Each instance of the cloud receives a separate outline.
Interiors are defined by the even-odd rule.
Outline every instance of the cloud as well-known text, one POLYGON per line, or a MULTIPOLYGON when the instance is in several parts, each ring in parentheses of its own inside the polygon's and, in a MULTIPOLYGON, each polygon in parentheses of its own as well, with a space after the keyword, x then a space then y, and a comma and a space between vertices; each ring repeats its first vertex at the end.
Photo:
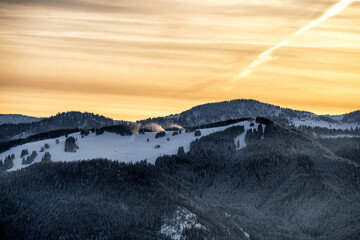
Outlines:
POLYGON ((90 1, 68 0, 0 0, 1 5, 10 5, 21 7, 29 7, 52 8, 57 8, 70 10, 70 9, 74 10, 95 11, 112 11, 110 12, 119 11, 125 11, 129 9, 124 6, 119 5, 101 4, 90 1))
MULTIPOLYGON (((290 40, 285 40, 270 48, 263 52, 259 55, 257 57, 254 61, 252 61, 250 65, 233 79, 232 82, 236 82, 238 79, 246 77, 248 75, 254 71, 256 67, 264 63, 278 58, 271 55, 276 50, 283 46, 284 46, 290 42, 290 40)), ((335 15, 343 10, 350 4, 354 1, 352 0, 342 0, 336 4, 331 8, 325 12, 322 16, 314 21, 313 21, 304 27, 293 33, 291 37, 302 34, 304 32, 312 28, 331 17, 335 15)))
MULTIPOLYGON (((323 10, 338 2, 331 0, 263 0, 249 1, 227 0, 205 0, 193 1, 157 0, 149 1, 133 0, 105 1, 87 0, 0 0, 0 96, 2 104, 0 108, 15 109, 12 104, 16 102, 17 109, 36 111, 38 105, 43 104, 43 110, 52 108, 55 102, 45 101, 49 96, 57 101, 57 111, 61 111, 61 104, 76 104, 71 100, 65 103, 61 101, 64 96, 76 100, 78 95, 85 98, 76 106, 88 111, 106 108, 120 119, 122 113, 132 119, 180 111, 200 103, 241 97, 266 99, 286 93, 279 93, 279 89, 294 89, 293 83, 299 81, 302 72, 314 72, 313 81, 306 75, 309 88, 316 89, 320 79, 328 78, 325 67, 332 66, 340 76, 337 86, 358 73, 359 28, 355 19, 360 8, 355 4, 341 15, 341 19, 336 18, 305 35, 296 35, 296 42, 282 43, 284 39, 293 40, 288 36, 323 15, 323 10), (234 87, 229 91, 225 90, 233 76, 242 77, 246 76, 253 81, 243 81, 239 84, 232 83, 234 87), (264 64, 258 74, 249 74, 259 66, 276 58, 271 64, 264 64), (23 98, 25 93, 34 93, 33 97, 23 98), (260 86, 265 86, 267 90, 259 92, 260 86), (126 105, 118 105, 119 100, 126 105), (283 52, 280 46, 286 46, 283 52)), ((326 98, 335 99, 333 90, 326 98)), ((292 99, 294 92, 288 92, 287 97, 292 99)), ((351 95, 352 102, 359 100, 351 95)), ((344 83, 343 88, 347 89, 348 85, 344 83)))

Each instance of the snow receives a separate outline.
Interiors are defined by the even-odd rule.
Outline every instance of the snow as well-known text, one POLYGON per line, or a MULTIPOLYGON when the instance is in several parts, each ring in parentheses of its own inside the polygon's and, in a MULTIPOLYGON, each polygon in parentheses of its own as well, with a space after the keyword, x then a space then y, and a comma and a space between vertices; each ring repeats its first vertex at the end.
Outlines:
POLYGON ((195 228, 199 229, 206 230, 206 229, 202 224, 198 223, 196 215, 188 210, 188 209, 182 207, 178 207, 174 214, 175 215, 171 218, 165 219, 165 220, 162 226, 161 225, 160 233, 170 237, 171 239, 175 240, 179 240, 182 238, 183 232, 186 229, 190 229, 195 228))
POLYGON ((244 234, 246 238, 250 240, 250 234, 245 232, 241 227, 240 229, 244 234))
MULTIPOLYGON (((243 228, 240 228, 240 229, 244 234, 246 238, 250 240, 250 234, 244 231, 243 228)), ((226 212, 225 213, 226 218, 227 217, 231 217, 231 215, 226 212)))
MULTIPOLYGON (((236 150, 239 150, 245 147, 246 147, 245 139, 246 133, 248 129, 256 129, 257 131, 259 124, 253 121, 244 121, 242 125, 244 126, 244 132, 239 135, 239 136, 234 139, 235 147, 236 145, 236 150), (240 143, 240 147, 238 147, 237 143, 239 142, 240 143), (254 126, 250 126, 251 123, 254 123, 254 126)), ((262 126, 263 132, 265 131, 265 127, 266 127, 263 123, 262 126)), ((262 137, 263 139, 263 136, 262 137)))
POLYGON ((351 128, 354 129, 360 125, 357 123, 345 123, 338 121, 333 123, 326 121, 314 118, 295 118, 293 119, 289 122, 297 127, 299 126, 303 126, 318 127, 333 129, 339 129, 346 130, 346 129, 350 130, 351 128))
MULTIPOLYGON (((38 154, 33 163, 40 162, 42 157, 44 156, 44 152, 39 152, 46 142, 51 148, 44 150, 51 153, 51 160, 55 162, 60 161, 69 161, 84 160, 98 158, 106 158, 110 160, 125 162, 137 162, 145 159, 150 163, 154 164, 156 160, 159 156, 176 154, 180 146, 184 147, 185 152, 189 151, 190 147, 190 143, 198 138, 235 126, 244 125, 247 129, 251 123, 248 121, 243 121, 226 126, 204 129, 200 129, 201 133, 201 137, 195 137, 194 132, 186 133, 184 132, 178 135, 172 136, 173 131, 167 131, 165 137, 155 138, 156 132, 147 132, 144 134, 140 134, 129 136, 123 136, 105 131, 102 135, 98 135, 91 133, 83 138, 79 132, 68 135, 77 139, 76 143, 80 148, 74 153, 64 151, 65 137, 49 139, 27 143, 13 148, 0 154, 0 159, 4 160, 7 155, 15 154, 14 165, 9 171, 17 170, 25 167, 29 165, 22 165, 22 158, 20 158, 20 154, 23 149, 28 149, 29 155, 33 151, 37 151, 38 154), (155 145, 160 145, 160 148, 155 149, 155 145), (56 139, 59 139, 59 144, 56 144, 56 139), (149 142, 146 141, 149 137, 149 142)), ((243 140, 241 146, 246 146, 243 140)), ((244 136, 240 135, 241 139, 244 139, 244 136)), ((256 122, 253 127, 257 127, 256 122)))
POLYGON ((343 134, 340 134, 336 135, 321 135, 317 137, 324 138, 359 138, 360 136, 358 135, 343 134))

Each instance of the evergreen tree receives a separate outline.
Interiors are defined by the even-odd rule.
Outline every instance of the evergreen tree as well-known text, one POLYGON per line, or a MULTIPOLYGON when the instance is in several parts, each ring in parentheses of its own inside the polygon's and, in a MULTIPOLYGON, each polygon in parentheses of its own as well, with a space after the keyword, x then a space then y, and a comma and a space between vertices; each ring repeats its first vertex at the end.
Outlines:
POLYGON ((51 154, 49 152, 45 152, 44 156, 42 157, 41 162, 50 162, 51 160, 51 154))
POLYGON ((158 132, 155 136, 155 138, 158 138, 166 136, 166 132, 164 131, 160 131, 162 132, 158 132))
POLYGON ((24 158, 22 159, 22 163, 23 165, 27 164, 31 164, 35 159, 37 155, 37 152, 35 151, 33 151, 30 156, 29 155, 26 159, 24 158))
POLYGON ((29 154, 28 149, 23 149, 20 156, 21 158, 29 154))
POLYGON ((258 126, 258 131, 261 136, 263 135, 263 128, 261 122, 258 126))
POLYGON ((185 153, 183 145, 182 147, 181 145, 178 149, 178 155, 184 155, 185 153))
POLYGON ((201 131, 199 130, 195 130, 195 134, 193 135, 197 136, 201 136, 201 131))
POLYGON ((76 152, 76 149, 80 149, 79 148, 76 143, 76 139, 73 137, 69 137, 67 138, 66 138, 64 151, 67 152, 76 152))
POLYGON ((14 164, 13 161, 15 157, 13 153, 12 155, 7 156, 4 161, 3 168, 5 170, 7 170, 13 167, 14 164))

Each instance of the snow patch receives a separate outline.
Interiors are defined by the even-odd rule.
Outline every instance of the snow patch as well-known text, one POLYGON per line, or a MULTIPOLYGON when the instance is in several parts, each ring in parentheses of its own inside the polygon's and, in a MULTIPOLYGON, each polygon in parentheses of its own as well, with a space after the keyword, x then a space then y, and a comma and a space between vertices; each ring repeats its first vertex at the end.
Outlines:
MULTIPOLYGON (((339 121, 331 122, 326 121, 313 117, 309 117, 305 118, 295 118, 290 121, 290 124, 292 124, 296 126, 297 127, 302 126, 317 127, 333 129, 337 129, 346 130, 355 129, 358 125, 358 123, 344 123, 339 121)), ((337 120, 339 119, 337 118, 332 118, 337 120)))
POLYGON ((179 240, 181 239, 183 235, 183 231, 186 229, 190 229, 195 228, 199 229, 206 230, 206 229, 202 224, 198 223, 196 215, 188 210, 188 209, 182 207, 178 207, 175 212, 173 217, 171 218, 166 219, 161 227, 160 232, 174 240, 179 240))
POLYGON ((250 234, 245 232, 241 227, 240 229, 244 234, 246 238, 250 240, 250 234))
MULTIPOLYGON (((236 145, 236 150, 239 150, 246 147, 245 138, 246 134, 249 129, 253 129, 257 130, 259 125, 259 123, 248 121, 244 121, 246 122, 242 122, 242 126, 244 126, 244 132, 242 133, 234 139, 235 147, 236 145), (249 125, 252 123, 254 123, 254 125, 252 126, 249 125)), ((265 127, 266 127, 263 123, 262 126, 263 134, 265 131, 265 127)), ((263 135, 261 139, 265 138, 264 137, 264 135, 263 135)))

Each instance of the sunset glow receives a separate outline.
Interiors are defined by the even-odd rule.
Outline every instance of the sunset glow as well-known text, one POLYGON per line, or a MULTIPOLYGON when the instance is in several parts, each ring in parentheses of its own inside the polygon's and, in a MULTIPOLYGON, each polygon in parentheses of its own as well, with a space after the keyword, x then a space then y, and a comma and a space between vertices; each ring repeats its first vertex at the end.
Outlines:
POLYGON ((73 110, 94 112, 117 119, 134 120, 177 113, 203 103, 243 98, 253 99, 296 109, 306 110, 321 114, 338 114, 358 110, 360 101, 360 1, 344 0, 340 1, 328 0, 319 1, 299 0, 258 0, 254 1, 232 0, 221 1, 209 0, 190 1, 164 0, 145 1, 131 0, 114 1, 78 0, 0 0, 0 113, 18 113, 35 116, 49 116, 60 112, 73 110))

